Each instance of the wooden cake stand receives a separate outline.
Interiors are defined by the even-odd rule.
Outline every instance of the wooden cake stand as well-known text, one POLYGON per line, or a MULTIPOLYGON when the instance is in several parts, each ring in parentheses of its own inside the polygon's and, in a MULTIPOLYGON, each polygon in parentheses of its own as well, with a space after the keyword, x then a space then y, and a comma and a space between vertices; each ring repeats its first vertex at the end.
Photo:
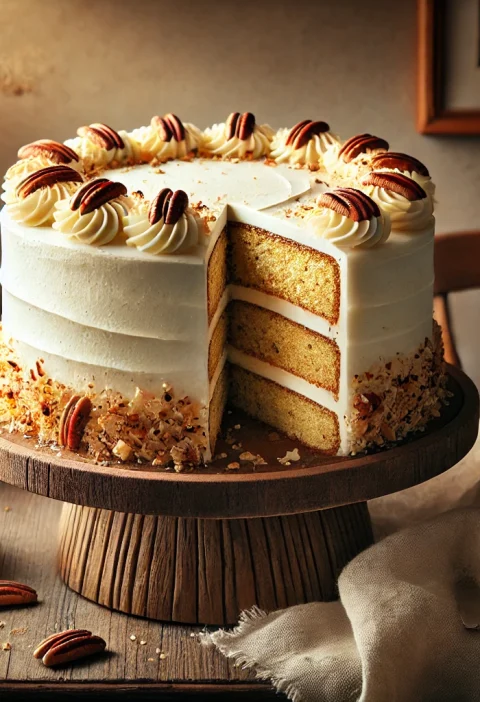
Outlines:
MULTIPOLYGON (((440 474, 459 461, 471 448, 478 433, 478 393, 471 380, 460 371, 449 366, 451 400, 439 419, 432 421, 426 432, 396 448, 361 457, 325 458, 277 434, 273 430, 236 411, 226 415, 226 437, 216 449, 228 455, 204 469, 180 473, 122 466, 102 467, 85 462, 72 453, 69 459, 49 449, 34 449, 34 440, 5 433, 0 437, 0 479, 12 485, 65 502, 62 516, 58 566, 66 583, 83 596, 109 608, 154 619, 186 623, 229 624, 236 622, 240 611, 256 604, 262 609, 271 610, 309 601, 335 599, 337 576, 345 564, 374 541, 366 500, 413 486, 440 474), (297 446, 301 459, 286 466, 277 460, 297 446), (238 459, 244 451, 261 456, 267 464, 259 465, 238 459), (227 469, 228 463, 241 462, 240 470, 227 469)), ((45 524, 46 539, 52 533, 45 524)))

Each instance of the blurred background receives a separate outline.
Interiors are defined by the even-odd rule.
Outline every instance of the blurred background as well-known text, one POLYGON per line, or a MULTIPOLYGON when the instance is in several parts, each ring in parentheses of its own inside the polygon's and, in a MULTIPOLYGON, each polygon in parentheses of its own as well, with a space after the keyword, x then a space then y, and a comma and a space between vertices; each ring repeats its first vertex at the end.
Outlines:
MULTIPOLYGON (((410 153, 426 163, 437 185, 437 232, 480 228, 480 138, 423 136, 415 130, 416 32, 416 0, 311 1, 307 0, 246 0, 242 2, 203 0, 0 0, 2 23, 0 50, 0 167, 3 171, 15 160, 18 146, 43 136, 61 140, 74 135, 77 127, 97 120, 118 129, 128 129, 148 123, 152 115, 171 111, 203 128, 224 118, 230 111, 253 111, 260 122, 269 122, 273 127, 290 126, 304 118, 323 119, 343 138, 366 131, 388 139, 393 149, 410 153)), ((480 372, 476 370, 476 346, 480 339, 480 330, 472 324, 480 298, 475 291, 451 295, 456 337, 466 369, 480 384, 480 372)))

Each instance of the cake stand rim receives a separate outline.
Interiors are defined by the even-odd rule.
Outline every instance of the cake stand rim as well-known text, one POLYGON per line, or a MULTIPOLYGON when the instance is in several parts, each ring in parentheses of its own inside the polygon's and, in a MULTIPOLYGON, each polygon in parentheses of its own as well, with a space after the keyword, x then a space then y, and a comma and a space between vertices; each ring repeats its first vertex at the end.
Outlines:
POLYGON ((462 392, 463 400, 458 412, 444 425, 397 447, 374 453, 342 458, 334 457, 335 461, 314 466, 253 473, 206 473, 138 471, 114 466, 101 466, 68 458, 59 458, 44 451, 20 445, 0 434, 0 480, 35 493, 75 504, 125 512, 199 518, 235 518, 295 514, 360 502, 410 487, 441 474, 457 463, 472 447, 478 433, 479 398, 477 389, 472 380, 460 369, 447 364, 447 371, 462 392), (436 451, 436 460, 440 454, 444 461, 429 462, 423 473, 418 465, 413 466, 409 476, 391 471, 382 484, 369 484, 356 496, 354 487, 364 476, 377 479, 381 470, 388 470, 388 466, 405 463, 414 456, 425 457, 435 440, 448 444, 453 436, 454 442, 447 454, 436 451), (320 491, 334 477, 338 484, 337 494, 308 494, 314 486, 320 491), (288 488, 291 492, 289 501, 278 497, 280 490, 288 488), (140 487, 144 500, 135 495, 135 487, 140 487), (462 440, 455 440, 463 432, 462 440))

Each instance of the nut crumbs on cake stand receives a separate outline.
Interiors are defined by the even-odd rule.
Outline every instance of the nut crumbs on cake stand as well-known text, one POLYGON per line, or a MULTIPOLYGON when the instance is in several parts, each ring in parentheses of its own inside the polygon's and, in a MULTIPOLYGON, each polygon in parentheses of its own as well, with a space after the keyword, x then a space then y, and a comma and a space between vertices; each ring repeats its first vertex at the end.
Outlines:
POLYGON ((372 454, 346 458, 320 456, 234 410, 224 416, 233 442, 220 441, 217 460, 205 469, 184 473, 92 465, 74 454, 57 456, 49 449, 38 449, 21 436, 5 433, 0 436, 0 479, 17 487, 66 502, 61 525, 60 570, 66 584, 82 595, 112 609, 159 620, 207 624, 235 624, 241 611, 255 604, 269 611, 308 601, 335 599, 336 579, 343 566, 373 541, 366 500, 416 485, 450 468, 470 450, 478 431, 478 393, 472 382, 461 371, 449 366, 449 388, 453 395, 439 418, 432 421, 425 432, 399 446, 372 454))

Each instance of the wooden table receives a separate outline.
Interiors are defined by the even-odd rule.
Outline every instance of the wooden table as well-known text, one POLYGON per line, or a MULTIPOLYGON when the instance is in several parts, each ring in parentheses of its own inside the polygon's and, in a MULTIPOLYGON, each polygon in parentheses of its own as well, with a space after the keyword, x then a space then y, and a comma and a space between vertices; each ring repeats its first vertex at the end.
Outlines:
POLYGON ((44 702, 62 700, 105 699, 146 700, 245 700, 254 701, 280 699, 267 684, 256 682, 252 673, 236 667, 217 652, 198 643, 197 635, 203 627, 164 624, 108 610, 85 599, 67 587, 58 574, 56 565, 58 526, 62 503, 0 483, 0 577, 24 581, 37 589, 40 601, 39 606, 0 610, 0 622, 6 623, 0 631, 0 643, 10 641, 12 649, 8 652, 0 649, 0 699, 9 702, 34 700, 44 702), (106 639, 109 652, 106 656, 57 671, 45 667, 31 655, 35 645, 51 632, 72 627, 90 628, 106 639), (164 655, 156 653, 157 647, 164 655))

